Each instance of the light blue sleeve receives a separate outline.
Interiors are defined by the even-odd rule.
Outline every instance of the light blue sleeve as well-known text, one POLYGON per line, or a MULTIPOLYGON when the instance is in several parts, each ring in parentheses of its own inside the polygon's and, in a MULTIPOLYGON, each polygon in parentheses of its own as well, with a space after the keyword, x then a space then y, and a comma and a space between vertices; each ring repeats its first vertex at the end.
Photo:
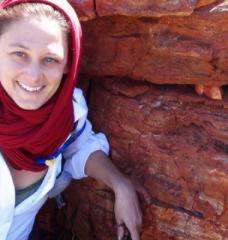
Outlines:
POLYGON ((78 121, 76 129, 75 128, 76 133, 82 129, 85 123, 85 128, 81 134, 69 147, 64 150, 63 156, 65 159, 64 170, 70 173, 74 179, 80 179, 87 176, 85 173, 85 168, 86 162, 91 153, 98 150, 101 150, 107 154, 109 153, 109 145, 107 139, 103 133, 99 133, 95 134, 92 129, 92 126, 90 122, 87 118, 88 110, 84 97, 80 89, 75 89, 74 94, 73 105, 74 103, 74 109, 75 121, 78 121))

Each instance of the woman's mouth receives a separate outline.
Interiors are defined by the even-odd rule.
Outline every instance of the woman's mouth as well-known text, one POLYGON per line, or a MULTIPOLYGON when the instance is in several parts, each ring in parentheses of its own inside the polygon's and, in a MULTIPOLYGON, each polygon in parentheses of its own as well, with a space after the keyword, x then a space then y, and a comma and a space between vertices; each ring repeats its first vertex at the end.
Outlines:
POLYGON ((42 89, 43 89, 44 86, 40 86, 32 87, 27 85, 23 83, 18 81, 19 82, 17 82, 20 87, 24 90, 30 93, 33 93, 38 92, 42 89))

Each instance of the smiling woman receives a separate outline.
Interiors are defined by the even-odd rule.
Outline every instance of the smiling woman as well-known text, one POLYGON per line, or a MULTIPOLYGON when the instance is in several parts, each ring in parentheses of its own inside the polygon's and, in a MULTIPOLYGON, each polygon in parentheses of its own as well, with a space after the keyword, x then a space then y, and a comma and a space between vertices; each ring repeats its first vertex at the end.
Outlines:
POLYGON ((89 176, 99 179, 112 188, 116 197, 115 210, 119 239, 123 237, 127 227, 131 234, 133 240, 139 240, 139 234, 141 222, 141 215, 135 191, 130 181, 118 171, 107 156, 109 149, 108 143, 103 133, 95 134, 90 123, 87 119, 88 109, 82 93, 80 89, 75 88, 79 63, 81 44, 81 28, 76 14, 67 1, 51 0, 2 0, 0 4, 0 136, 0 240, 27 240, 31 231, 35 216, 53 190, 59 189, 58 183, 62 177, 78 179, 89 176), (64 157, 64 164, 61 162, 64 157))
POLYGON ((0 67, 0 81, 5 90, 18 106, 24 109, 38 109, 52 97, 60 85, 63 75, 66 71, 68 55, 67 34, 61 31, 57 23, 44 17, 35 17, 21 20, 10 24, 10 27, 2 35, 0 39, 0 56, 2 60, 0 67), (39 38, 34 38, 34 36, 39 36, 39 38))

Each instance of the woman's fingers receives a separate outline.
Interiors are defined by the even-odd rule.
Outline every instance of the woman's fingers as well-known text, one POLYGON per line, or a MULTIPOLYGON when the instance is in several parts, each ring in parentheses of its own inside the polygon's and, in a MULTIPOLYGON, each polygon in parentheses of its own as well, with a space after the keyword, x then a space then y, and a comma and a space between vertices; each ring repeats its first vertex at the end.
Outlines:
POLYGON ((132 230, 131 234, 130 232, 131 238, 131 240, 140 240, 140 235, 138 231, 136 230, 132 230))
POLYGON ((132 211, 135 212, 135 215, 129 216, 125 219, 126 214, 123 215, 123 220, 121 221, 116 221, 118 222, 122 222, 121 224, 117 224, 117 228, 118 240, 140 240, 140 236, 142 224, 142 218, 140 209, 136 207, 135 210, 132 211))
POLYGON ((197 84, 199 85, 195 85, 195 90, 198 95, 204 95, 211 99, 217 100, 221 100, 222 98, 222 87, 216 86, 205 86, 201 84, 197 84))
POLYGON ((118 240, 123 240, 124 237, 125 227, 123 223, 119 223, 121 224, 117 224, 117 232, 118 240))
POLYGON ((137 223, 133 224, 131 224, 131 225, 127 227, 131 237, 129 240, 131 239, 132 240, 140 240, 141 226, 141 222, 137 221, 137 223))
POLYGON ((118 227, 117 232, 118 230, 118 239, 122 240, 126 240, 130 239, 135 240, 140 240, 140 235, 142 220, 142 216, 138 201, 137 195, 133 186, 131 182, 129 181, 125 181, 127 182, 121 184, 117 190, 116 188, 115 195, 115 208, 114 206, 116 220, 118 227), (126 237, 128 236, 132 237, 130 238, 126 237))

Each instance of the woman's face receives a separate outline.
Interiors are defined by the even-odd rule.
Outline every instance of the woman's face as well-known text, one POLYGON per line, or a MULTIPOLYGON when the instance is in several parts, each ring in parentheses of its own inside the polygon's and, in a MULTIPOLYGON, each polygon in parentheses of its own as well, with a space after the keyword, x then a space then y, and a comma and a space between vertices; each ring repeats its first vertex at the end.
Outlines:
POLYGON ((39 108, 51 98, 57 90, 61 82, 62 77, 67 69, 68 53, 67 38, 66 33, 63 33, 59 25, 55 22, 44 17, 40 18, 33 18, 18 20, 9 25, 0 37, 0 81, 4 89, 17 105, 23 109, 30 110, 34 110, 39 108))

